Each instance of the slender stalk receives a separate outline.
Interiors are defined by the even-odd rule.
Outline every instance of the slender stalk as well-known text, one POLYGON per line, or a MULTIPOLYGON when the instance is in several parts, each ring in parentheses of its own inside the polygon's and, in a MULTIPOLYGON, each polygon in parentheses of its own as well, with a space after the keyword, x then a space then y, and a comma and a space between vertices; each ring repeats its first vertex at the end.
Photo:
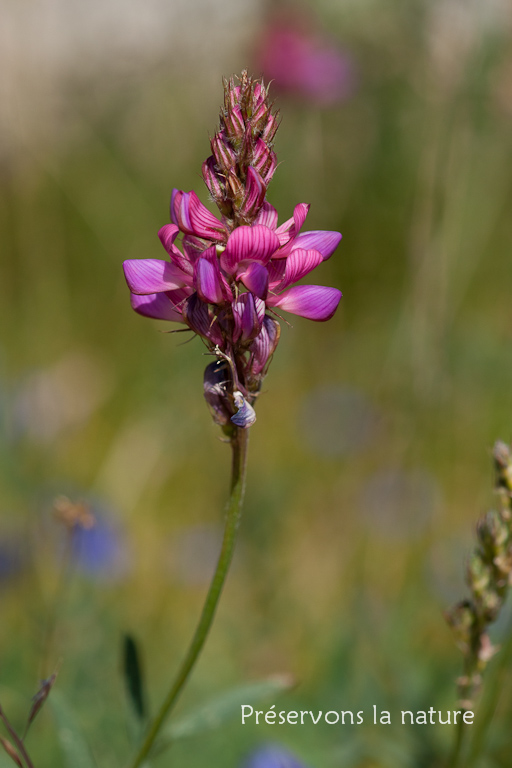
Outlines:
POLYGON ((150 725, 144 741, 130 768, 139 768, 147 757, 163 724, 174 707, 195 665, 204 645, 212 624, 220 597, 232 559, 240 517, 245 483, 248 431, 237 427, 231 440, 232 452, 232 471, 229 501, 227 507, 223 542, 218 562, 203 608, 199 622, 183 662, 157 715, 150 725))
POLYGON ((0 717, 4 724, 8 732, 12 738, 17 748, 19 754, 24 760, 26 764, 27 768, 35 768, 27 752, 22 739, 18 735, 10 723, 0 705, 0 717))
POLYGON ((462 718, 461 718, 456 727, 457 728, 452 752, 449 759, 448 768, 456 768, 459 766, 462 753, 462 748, 466 731, 465 725, 462 718))

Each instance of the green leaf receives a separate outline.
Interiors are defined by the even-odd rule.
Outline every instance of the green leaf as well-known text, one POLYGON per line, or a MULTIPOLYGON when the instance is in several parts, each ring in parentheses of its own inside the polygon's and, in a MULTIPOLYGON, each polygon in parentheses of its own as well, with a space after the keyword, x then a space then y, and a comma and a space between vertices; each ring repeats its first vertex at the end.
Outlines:
POLYGON ((173 741, 191 736, 198 732, 217 728, 230 719, 240 715, 242 704, 254 705, 264 700, 269 699, 291 688, 294 683, 290 677, 282 676, 276 676, 261 681, 236 687, 211 700, 194 711, 170 724, 165 730, 161 740, 156 744, 155 753, 159 753, 170 746, 173 741))
POLYGON ((135 639, 130 634, 125 634, 123 644, 123 668, 127 691, 132 705, 136 715, 142 722, 146 717, 146 712, 144 692, 143 679, 141 668, 140 657, 135 639))
POLYGON ((54 713, 57 725, 58 737, 67 768, 97 768, 97 766, 88 743, 78 724, 67 700, 60 691, 54 689, 49 700, 52 709, 54 713))

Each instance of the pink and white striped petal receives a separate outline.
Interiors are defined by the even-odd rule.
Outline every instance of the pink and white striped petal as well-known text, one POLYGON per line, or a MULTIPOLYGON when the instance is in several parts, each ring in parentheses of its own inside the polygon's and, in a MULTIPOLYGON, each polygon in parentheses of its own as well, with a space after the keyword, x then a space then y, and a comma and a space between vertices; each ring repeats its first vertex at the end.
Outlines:
POLYGON ((166 261, 154 259, 125 260, 123 267, 126 280, 131 292, 140 295, 146 295, 178 289, 190 283, 190 277, 182 272, 177 266, 166 261))
POLYGON ((278 219, 278 213, 276 209, 269 203, 265 201, 262 206, 256 218, 254 223, 263 225, 274 231, 276 230, 278 219))
POLYGON ((171 218, 174 224, 178 226, 181 232, 215 242, 224 242, 227 236, 227 232, 223 224, 203 205, 194 191, 186 193, 175 189, 172 194, 171 201, 171 218))
POLYGON ((305 318, 317 321, 326 321, 334 315, 342 295, 338 289, 324 286, 305 285, 290 288, 280 295, 267 298, 267 306, 281 309, 305 318))
MULTIPOLYGON (((285 245, 297 235, 305 220, 310 207, 309 204, 300 203, 295 206, 293 216, 276 229, 276 233, 279 239, 281 247, 285 245)), ((287 256, 287 252, 282 254, 287 256)))
POLYGON ((247 226, 243 225, 236 228, 229 237, 225 251, 221 254, 221 265, 228 274, 234 274, 240 262, 247 261, 255 261, 266 266, 273 254, 279 247, 279 241, 277 237, 268 227, 261 225, 247 226))
POLYGON ((278 291, 286 288, 304 277, 323 261, 322 254, 315 250, 306 250, 298 248, 293 250, 286 259, 285 264, 285 272, 281 283, 278 287, 278 291))

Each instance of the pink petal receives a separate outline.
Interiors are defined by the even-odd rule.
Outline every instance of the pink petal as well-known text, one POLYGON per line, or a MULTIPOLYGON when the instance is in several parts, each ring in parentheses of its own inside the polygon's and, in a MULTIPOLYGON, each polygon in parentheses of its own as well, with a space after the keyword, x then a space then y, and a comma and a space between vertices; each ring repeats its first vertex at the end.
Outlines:
POLYGON ((194 234, 199 237, 220 242, 226 241, 227 233, 224 226, 201 202, 195 192, 191 191, 189 201, 189 214, 191 226, 191 231, 187 234, 194 234))
POLYGON ((279 323, 272 318, 266 315, 263 320, 261 331, 251 344, 250 349, 251 355, 250 367, 253 374, 257 375, 263 372, 276 348, 280 337, 280 328, 279 323))
POLYGON ((244 342, 254 338, 259 334, 265 313, 265 303, 261 300, 255 297, 250 293, 241 294, 232 304, 233 316, 235 321, 234 342, 240 339, 244 342))
POLYGON ((158 294, 141 295, 131 294, 131 306, 139 314, 150 318, 170 321, 183 322, 182 313, 175 309, 175 306, 165 293, 156 293, 158 294))
POLYGON ((181 270, 189 275, 193 275, 193 266, 189 259, 184 256, 174 244, 175 239, 179 233, 179 228, 173 224, 167 224, 162 227, 158 233, 159 238, 170 257, 171 261, 178 266, 181 270))
POLYGON ((280 284, 282 280, 285 273, 286 265, 286 259, 279 258, 281 259, 272 259, 267 266, 269 273, 269 289, 275 292, 280 284))
POLYGON ((293 214, 294 224, 294 230, 293 235, 296 237, 298 234, 305 221, 310 208, 310 204, 299 203, 295 206, 293 214))
POLYGON ((232 296, 231 291, 222 276, 216 252, 215 245, 205 251, 196 262, 195 267, 195 283, 198 294, 203 301, 215 304, 220 304, 226 299, 231 300, 232 296))
POLYGON ((194 191, 186 193, 179 190, 173 190, 171 201, 171 219, 179 228, 181 232, 206 239, 220 242, 225 241, 227 233, 223 225, 201 202, 194 191))
POLYGON ((187 277, 179 268, 169 262, 153 259, 141 259, 139 260, 128 260, 123 263, 123 267, 126 280, 131 292, 136 294, 145 295, 172 290, 182 287, 188 282, 187 277))
POLYGON ((246 192, 240 211, 241 216, 253 217, 260 209, 264 201, 266 192, 266 186, 261 176, 257 170, 250 165, 247 171, 245 188, 246 192))
POLYGON ((254 223, 263 225, 274 231, 277 227, 278 215, 277 210, 269 203, 265 201, 262 206, 256 218, 254 223))
POLYGON ((164 247, 168 253, 170 253, 175 240, 179 233, 179 227, 174 224, 167 224, 159 229, 158 235, 164 247))
POLYGON ((183 308, 183 316, 185 321, 194 332, 217 345, 222 346, 224 341, 219 324, 216 320, 214 315, 210 310, 209 306, 200 299, 197 293, 193 293, 186 301, 183 308))
POLYGON ((282 282, 279 286, 279 290, 283 289, 298 281, 310 272, 323 261, 322 254, 315 250, 306 250, 299 248, 293 249, 285 261, 285 272, 282 282))
MULTIPOLYGON (((310 205, 308 204, 301 203, 295 206, 293 217, 289 219, 276 229, 276 233, 279 238, 281 246, 285 245, 297 235, 305 220, 310 207, 310 205)), ((286 251, 283 256, 288 254, 286 251)))
POLYGON ((243 225, 236 228, 229 237, 226 248, 221 257, 221 265, 230 275, 235 272, 238 264, 243 261, 256 261, 264 265, 268 262, 272 255, 279 247, 279 240, 273 232, 265 226, 260 225, 248 226, 243 225))
POLYGON ((342 238, 341 233, 333 231, 310 231, 298 235, 295 239, 292 245, 292 250, 299 248, 308 250, 313 248, 322 254, 323 260, 327 260, 336 249, 342 238))
POLYGON ((261 299, 265 299, 268 292, 269 276, 267 268, 257 262, 252 262, 245 271, 238 275, 239 278, 249 291, 261 299))
POLYGON ((302 285, 290 288, 280 295, 267 298, 267 306, 276 307, 311 320, 322 321, 331 319, 343 294, 338 289, 324 286, 302 285))

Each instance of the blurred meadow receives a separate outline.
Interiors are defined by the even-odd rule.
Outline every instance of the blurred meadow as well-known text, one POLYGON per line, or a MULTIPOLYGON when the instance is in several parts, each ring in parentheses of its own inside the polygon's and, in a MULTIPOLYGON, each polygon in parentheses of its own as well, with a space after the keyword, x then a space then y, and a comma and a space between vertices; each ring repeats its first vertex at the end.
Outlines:
MULTIPOLYGON (((68 736, 77 724, 99 768, 120 768, 133 752, 121 661, 123 634, 130 633, 140 645, 150 708, 157 709, 194 629, 219 548, 229 472, 229 449, 220 441, 202 397, 203 345, 133 313, 121 266, 124 258, 164 258, 156 231, 168 221, 171 188, 193 189, 209 204, 200 173, 222 100, 222 78, 244 69, 269 81, 283 120, 275 143, 280 164, 267 196, 285 221, 298 201, 312 203, 305 229, 340 230, 344 238, 333 257, 315 273, 315 282, 340 287, 345 296, 335 317, 324 325, 290 316, 261 394, 251 435, 246 501, 235 560, 209 642, 175 715, 178 719, 230 689, 281 675, 292 677, 294 687, 258 708, 365 711, 364 725, 241 726, 239 708, 220 725, 180 739, 151 765, 238 768, 252 750, 270 741, 287 746, 307 768, 424 768, 441 764, 454 736, 451 726, 401 726, 399 710, 454 710, 461 658, 441 612, 467 593, 463 574, 478 517, 493 504, 491 447, 496 439, 512 440, 512 7, 507 0, 322 1, 280 7, 252 0, 145 1, 2 0, 0 151, 0 478, 0 703, 20 729, 40 680, 59 668, 57 683, 26 741, 38 768, 80 768, 68 736), (98 521, 67 549, 65 527, 51 511, 59 494, 88 504, 98 521), (295 38, 319 55, 303 64, 308 75, 291 76, 301 62, 295 38), (373 704, 392 713, 392 725, 373 726, 373 704)), ((478 724, 484 722, 486 694, 498 682, 501 695, 485 738, 486 757, 474 763, 481 768, 509 767, 512 748, 512 676, 507 660, 512 614, 509 610, 492 630, 502 649, 489 666, 478 724)), ((0 768, 13 764, 0 753, 0 768)))

